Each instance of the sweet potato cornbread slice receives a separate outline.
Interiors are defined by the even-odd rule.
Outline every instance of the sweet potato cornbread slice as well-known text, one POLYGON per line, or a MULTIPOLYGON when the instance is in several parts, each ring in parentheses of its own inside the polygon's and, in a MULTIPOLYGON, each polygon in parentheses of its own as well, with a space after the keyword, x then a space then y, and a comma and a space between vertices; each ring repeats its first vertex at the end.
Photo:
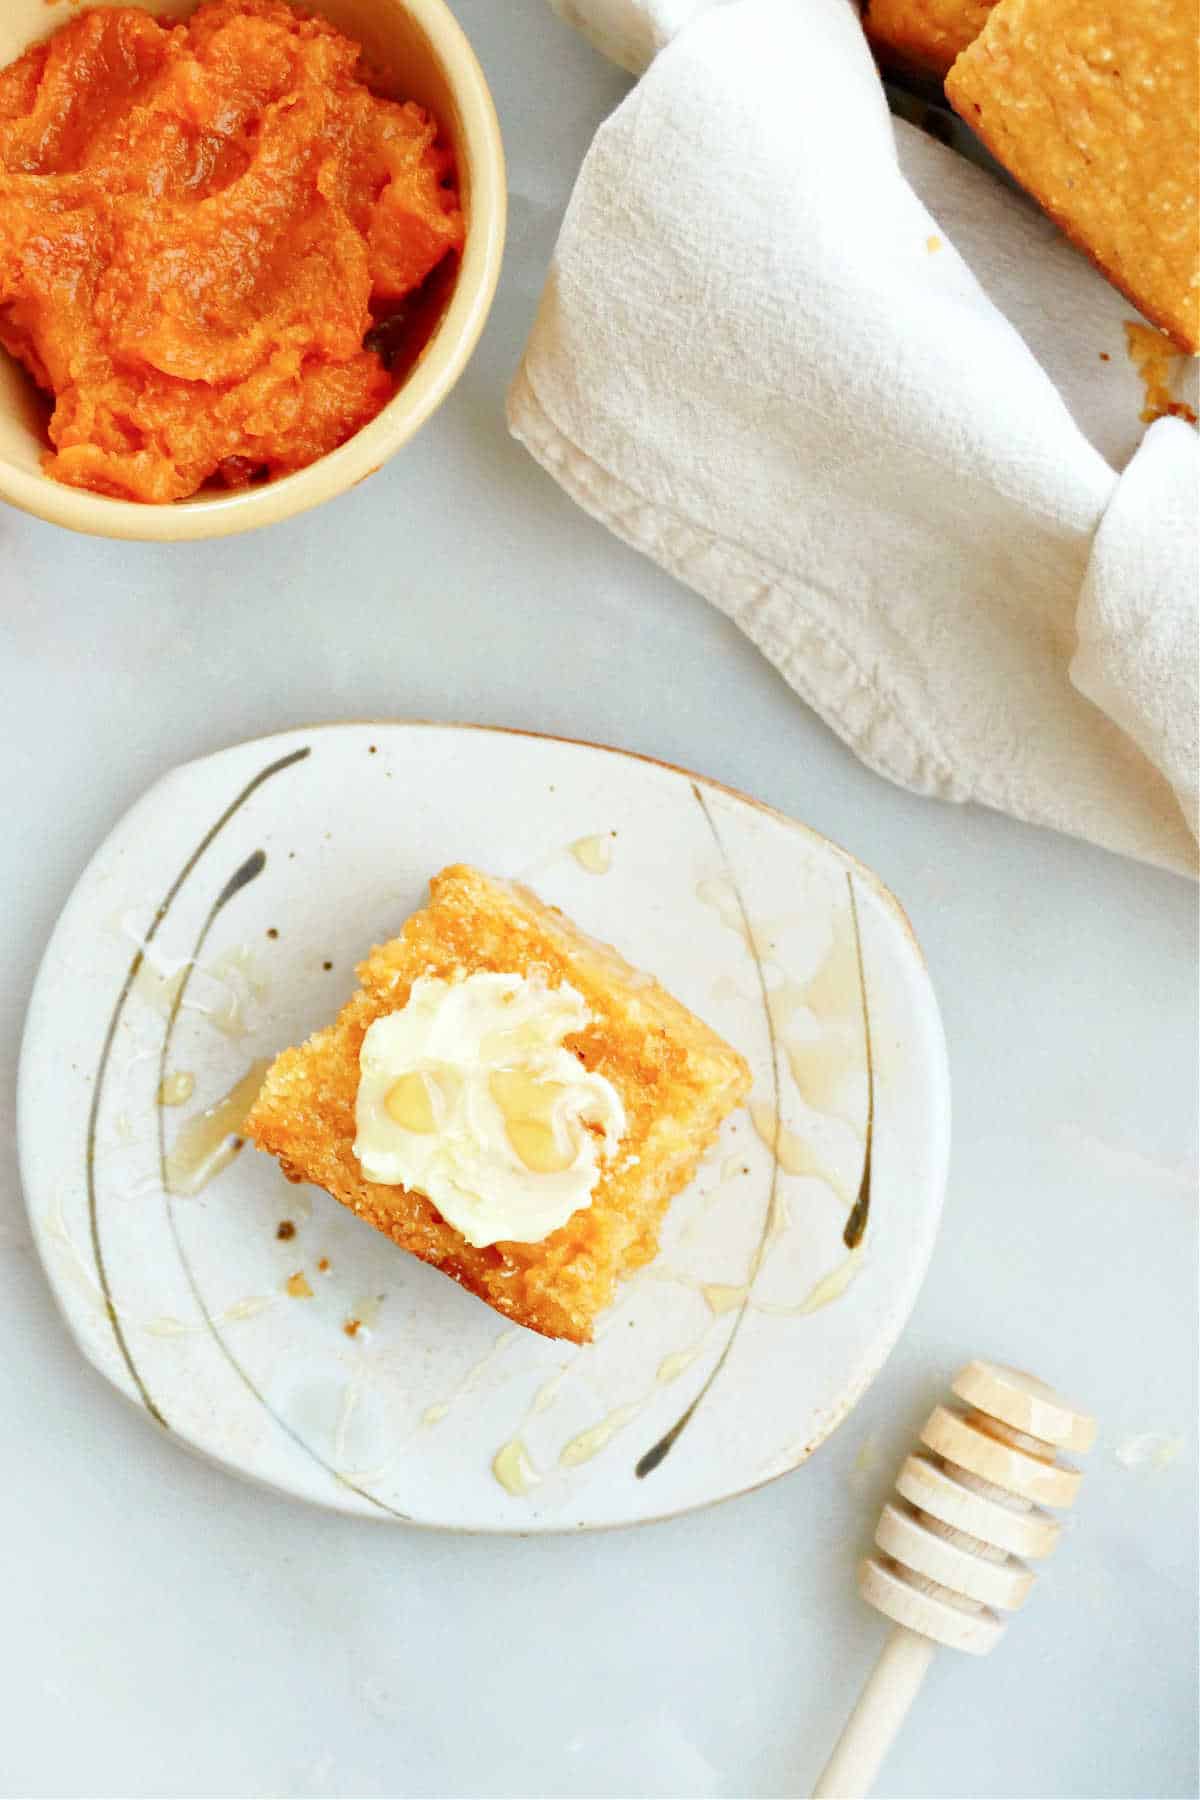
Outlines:
POLYGON ((981 35, 959 56, 945 84, 952 105, 1000 160, 1119 289, 1185 351, 1200 350, 1200 0, 998 0, 981 35))
POLYGON ((864 10, 864 25, 871 44, 881 62, 943 80, 958 55, 981 33, 995 0, 868 0, 864 10))
POLYGON ((358 970, 361 986, 333 1024, 276 1059, 243 1129, 258 1146, 274 1154, 290 1179, 315 1183, 408 1251, 438 1268, 515 1322, 552 1337, 588 1341, 596 1315, 611 1302, 618 1280, 656 1255, 660 1222, 672 1197, 691 1179, 700 1156, 751 1086, 746 1061, 661 987, 528 891, 457 865, 431 880, 429 905, 407 921, 399 937, 373 950, 358 970), (353 1151, 361 1042, 373 1020, 404 1007, 414 980, 425 974, 453 981, 483 970, 543 977, 551 987, 569 983, 581 994, 592 1017, 586 1029, 565 1039, 566 1047, 614 1084, 627 1112, 627 1129, 615 1158, 603 1166, 591 1202, 543 1241, 472 1247, 422 1193, 366 1180, 353 1151))

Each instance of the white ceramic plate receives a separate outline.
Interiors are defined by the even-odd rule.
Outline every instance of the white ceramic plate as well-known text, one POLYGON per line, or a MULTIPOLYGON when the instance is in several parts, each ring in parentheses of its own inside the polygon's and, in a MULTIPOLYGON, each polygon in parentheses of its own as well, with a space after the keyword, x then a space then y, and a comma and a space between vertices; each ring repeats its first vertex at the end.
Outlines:
POLYGON ((925 968, 901 909, 869 871, 814 833, 726 789, 667 766, 587 745, 471 728, 379 723, 314 729, 242 745, 170 773, 119 824, 82 876, 47 950, 27 1020, 18 1102, 22 1168, 35 1237, 55 1294, 84 1353, 117 1388, 181 1442, 273 1487, 347 1512, 464 1529, 534 1531, 617 1525, 669 1515, 745 1490, 795 1467, 845 1415, 883 1363, 911 1309, 932 1248, 946 1175, 949 1105, 943 1033, 925 968), (402 1252, 317 1190, 290 1187, 271 1160, 211 1130, 226 1164, 204 1184, 188 1150, 207 1130, 197 1122, 266 1058, 332 1017, 354 986, 353 964, 421 904, 429 874, 455 860, 527 881, 584 927, 645 967, 745 1053, 754 1070, 753 1111, 732 1116, 694 1184, 671 1206, 658 1259, 630 1283, 584 1350, 512 1329, 482 1304, 402 1252), (869 1219, 859 1248, 846 1249, 847 1216, 861 1182, 870 1084, 874 1090, 869 1219), (874 1072, 868 1083, 856 942, 861 943, 874 1072))

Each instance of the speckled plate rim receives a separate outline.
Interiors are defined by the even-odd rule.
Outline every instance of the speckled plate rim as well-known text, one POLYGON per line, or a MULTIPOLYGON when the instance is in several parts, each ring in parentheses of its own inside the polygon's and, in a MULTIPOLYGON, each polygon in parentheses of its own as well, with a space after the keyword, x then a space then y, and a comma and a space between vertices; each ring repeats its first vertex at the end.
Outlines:
MULTIPOLYGON (((741 803, 834 853, 871 891, 893 916, 926 981, 930 1023, 935 1027, 937 1055, 929 1066, 935 1157, 927 1227, 922 1243, 862 1359, 859 1371, 836 1401, 821 1416, 802 1451, 789 1462, 733 1489, 629 1520, 472 1525, 411 1518, 389 1511, 351 1511, 328 1499, 303 1494, 172 1431, 173 1445, 257 1488, 354 1519, 462 1535, 530 1538, 612 1532, 676 1520, 761 1490, 799 1469, 845 1420, 881 1372, 914 1308, 929 1269, 944 1207, 951 1143, 951 1089, 944 1028, 920 943, 900 901, 873 870, 835 840, 735 786, 660 757, 593 740, 485 722, 401 717, 363 717, 295 726, 224 745, 167 769, 123 811, 78 875, 62 911, 66 909, 128 816, 176 776, 234 750, 294 745, 296 739, 326 736, 351 730, 396 729, 446 733, 471 732, 574 747, 660 768, 741 803)), ((26 1167, 27 1120, 30 1109, 28 1067, 31 1057, 29 1029, 62 917, 61 911, 48 939, 30 995, 19 1057, 16 1100, 18 1157, 23 1192, 48 1287, 71 1340, 94 1371, 147 1423, 154 1423, 140 1399, 112 1380, 76 1329, 58 1283, 46 1265, 26 1167)))

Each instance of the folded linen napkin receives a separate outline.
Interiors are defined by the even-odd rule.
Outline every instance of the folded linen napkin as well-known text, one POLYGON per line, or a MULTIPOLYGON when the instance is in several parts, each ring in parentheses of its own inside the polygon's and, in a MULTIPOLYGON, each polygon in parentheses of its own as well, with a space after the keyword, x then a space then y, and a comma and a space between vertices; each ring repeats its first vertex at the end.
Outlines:
POLYGON ((919 792, 989 805, 1181 872, 1196 869, 1200 452, 1194 430, 1178 418, 1141 425, 1142 389, 1124 351, 1129 307, 1031 204, 996 178, 891 116, 849 0, 555 0, 614 57, 645 74, 595 138, 568 209, 534 329, 509 399, 510 428, 579 503, 734 618, 797 690, 874 769, 919 792))

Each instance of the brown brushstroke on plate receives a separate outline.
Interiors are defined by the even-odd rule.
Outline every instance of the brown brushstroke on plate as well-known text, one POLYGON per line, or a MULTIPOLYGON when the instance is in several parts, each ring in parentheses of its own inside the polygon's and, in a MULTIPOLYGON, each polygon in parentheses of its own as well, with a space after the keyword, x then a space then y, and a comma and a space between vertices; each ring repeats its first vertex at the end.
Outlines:
POLYGON ((167 918, 175 899, 213 841, 258 788, 278 773, 311 755, 310 748, 305 746, 274 761, 255 776, 232 801, 189 856, 156 909, 142 943, 131 962, 109 1020, 95 1072, 87 1125, 85 1159, 87 1204, 91 1244, 106 1314, 123 1362, 146 1410, 159 1425, 169 1430, 168 1421, 151 1396, 129 1348, 112 1295, 111 1283, 104 1258, 95 1176, 97 1130, 104 1085, 118 1029, 135 982, 146 959, 146 950, 167 918))
MULTIPOLYGON (((851 1251, 863 1241, 869 1217, 874 1116, 874 1065, 861 933, 853 876, 848 868, 845 872, 853 924, 863 1021, 868 1097, 863 1170, 857 1194, 843 1230, 843 1242, 851 1251)), ((635 1475, 642 1480, 662 1464, 714 1385, 726 1363, 750 1305, 753 1277, 740 1303, 734 1325, 717 1360, 695 1397, 677 1420, 635 1464, 635 1475)), ((742 896, 729 858, 714 820, 695 782, 691 790, 700 805, 720 852, 745 928, 745 938, 753 956, 760 985, 771 1050, 775 1106, 778 1113, 780 1084, 777 1042, 763 967, 742 896)), ((774 1215, 778 1177, 778 1158, 773 1156, 770 1188, 762 1233, 750 1267, 757 1269, 765 1250, 774 1215)))
MULTIPOLYGON (((336 1481, 388 1515, 402 1521, 408 1517, 344 1475, 316 1451, 272 1405, 230 1347, 208 1305, 187 1254, 179 1228, 174 1199, 168 1183, 165 1119, 162 1108, 156 1108, 160 1175, 172 1237, 193 1299, 210 1335, 227 1364, 261 1408, 292 1443, 336 1481)), ((192 974, 199 962, 212 927, 228 903, 264 871, 267 855, 261 848, 253 852, 232 874, 211 905, 194 943, 169 1013, 160 1050, 159 1073, 161 1080, 170 1057, 174 1033, 192 974)), ((296 1273, 285 1283, 287 1292, 294 1297, 312 1298, 313 1291, 301 1273, 296 1273)))
MULTIPOLYGON (((691 781, 691 791, 702 812, 719 853, 742 919, 746 943, 755 963, 771 1055, 774 1105, 777 1115, 781 1104, 781 1085, 778 1042, 770 1006, 765 974, 748 914, 732 864, 711 811, 697 782, 691 781)), ((748 1285, 732 1327, 718 1358, 693 1400, 677 1420, 635 1464, 635 1476, 643 1480, 662 1464, 694 1416, 724 1368, 748 1312, 749 1290, 748 1285)), ((756 1268, 764 1252, 775 1211, 779 1172, 778 1160, 772 1157, 770 1182, 762 1229, 752 1264, 756 1268)))
POLYGON ((871 1198, 872 1164, 875 1100, 874 1065, 869 1003, 857 900, 852 876, 847 869, 846 877, 854 929, 863 1023, 865 1061, 867 1080, 867 1114, 864 1136, 864 1161, 857 1196, 847 1219, 843 1234, 844 1246, 853 1251, 862 1241, 867 1228, 871 1198))

